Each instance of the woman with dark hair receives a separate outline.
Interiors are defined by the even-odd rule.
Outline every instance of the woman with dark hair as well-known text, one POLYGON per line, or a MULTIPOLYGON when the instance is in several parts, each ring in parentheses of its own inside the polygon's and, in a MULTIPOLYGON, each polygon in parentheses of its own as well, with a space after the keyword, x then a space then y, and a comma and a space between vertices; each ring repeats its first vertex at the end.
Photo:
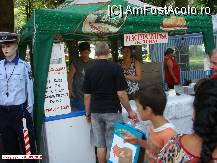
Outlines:
POLYGON ((179 66, 176 61, 176 59, 174 55, 174 50, 172 48, 168 48, 165 53, 164 56, 164 69, 165 81, 168 85, 169 88, 172 89, 174 88, 174 85, 180 84, 180 70, 179 66))
POLYGON ((140 62, 133 58, 132 55, 132 51, 130 47, 122 47, 121 52, 123 56, 123 59, 122 66, 126 81, 127 81, 128 88, 127 91, 130 101, 131 100, 135 99, 135 94, 139 89, 139 85, 138 81, 142 80, 141 79, 141 66, 140 62))
POLYGON ((159 154, 158 163, 217 163, 217 80, 205 80, 199 84, 197 88, 193 105, 194 106, 193 121, 193 130, 194 130, 193 134, 187 135, 179 135, 170 140, 163 148, 159 154))

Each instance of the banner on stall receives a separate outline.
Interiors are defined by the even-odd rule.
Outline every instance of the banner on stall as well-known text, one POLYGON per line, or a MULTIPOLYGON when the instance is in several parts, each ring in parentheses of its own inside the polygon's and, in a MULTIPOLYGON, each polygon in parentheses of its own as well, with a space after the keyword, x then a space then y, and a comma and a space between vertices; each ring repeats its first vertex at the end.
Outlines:
POLYGON ((149 44, 164 43, 168 43, 168 33, 164 32, 157 32, 155 33, 142 33, 128 34, 124 34, 124 46, 139 45, 149 44))
POLYGON ((64 51, 64 45, 60 43, 54 43, 52 49, 51 57, 50 62, 48 75, 46 88, 45 97, 45 103, 44 107, 45 111, 45 115, 46 117, 53 116, 70 113, 71 112, 69 95, 67 77, 67 73, 65 60, 64 51))
POLYGON ((134 145, 123 141, 125 136, 124 132, 128 132, 133 135, 141 139, 145 139, 145 138, 144 134, 133 127, 129 125, 123 123, 117 122, 115 125, 115 127, 113 137, 112 144, 110 152, 110 157, 108 163, 135 163, 143 161, 144 157, 144 152, 141 148, 140 145, 134 145))

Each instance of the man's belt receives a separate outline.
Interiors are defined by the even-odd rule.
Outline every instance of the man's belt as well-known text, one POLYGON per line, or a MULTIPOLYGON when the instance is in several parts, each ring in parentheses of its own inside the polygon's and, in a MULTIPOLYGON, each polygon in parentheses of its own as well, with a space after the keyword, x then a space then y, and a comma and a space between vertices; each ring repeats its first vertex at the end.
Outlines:
POLYGON ((11 106, 0 105, 0 112, 7 112, 18 111, 21 107, 23 105, 9 105, 11 106))

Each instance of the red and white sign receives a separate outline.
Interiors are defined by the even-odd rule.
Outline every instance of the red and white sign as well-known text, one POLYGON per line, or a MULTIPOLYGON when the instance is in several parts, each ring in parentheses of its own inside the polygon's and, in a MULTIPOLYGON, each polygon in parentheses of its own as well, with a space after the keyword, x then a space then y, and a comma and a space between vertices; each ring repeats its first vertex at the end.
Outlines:
POLYGON ((158 32, 160 33, 142 33, 128 34, 124 34, 124 46, 138 45, 149 44, 163 43, 167 43, 168 41, 168 33, 164 32, 162 33, 158 32))

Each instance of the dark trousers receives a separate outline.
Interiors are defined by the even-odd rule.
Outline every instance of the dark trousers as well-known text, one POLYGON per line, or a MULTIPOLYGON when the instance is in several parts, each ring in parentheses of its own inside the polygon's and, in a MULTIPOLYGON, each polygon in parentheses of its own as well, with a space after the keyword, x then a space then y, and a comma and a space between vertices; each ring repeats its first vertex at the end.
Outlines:
MULTIPOLYGON (((25 149, 24 139, 23 132, 23 124, 22 120, 23 116, 23 112, 26 119, 27 129, 28 127, 28 132, 30 140, 30 144, 31 154, 36 154, 35 142, 34 129, 33 125, 32 118, 29 112, 25 109, 18 108, 17 110, 11 111, 4 111, 0 110, 0 131, 2 139, 3 151, 2 155, 3 154, 8 155, 24 155, 26 154, 25 149)), ((9 160, 5 162, 14 162, 18 163, 20 162, 22 163, 22 160, 9 160)), ((33 160, 29 160, 25 162, 36 162, 33 160)))

